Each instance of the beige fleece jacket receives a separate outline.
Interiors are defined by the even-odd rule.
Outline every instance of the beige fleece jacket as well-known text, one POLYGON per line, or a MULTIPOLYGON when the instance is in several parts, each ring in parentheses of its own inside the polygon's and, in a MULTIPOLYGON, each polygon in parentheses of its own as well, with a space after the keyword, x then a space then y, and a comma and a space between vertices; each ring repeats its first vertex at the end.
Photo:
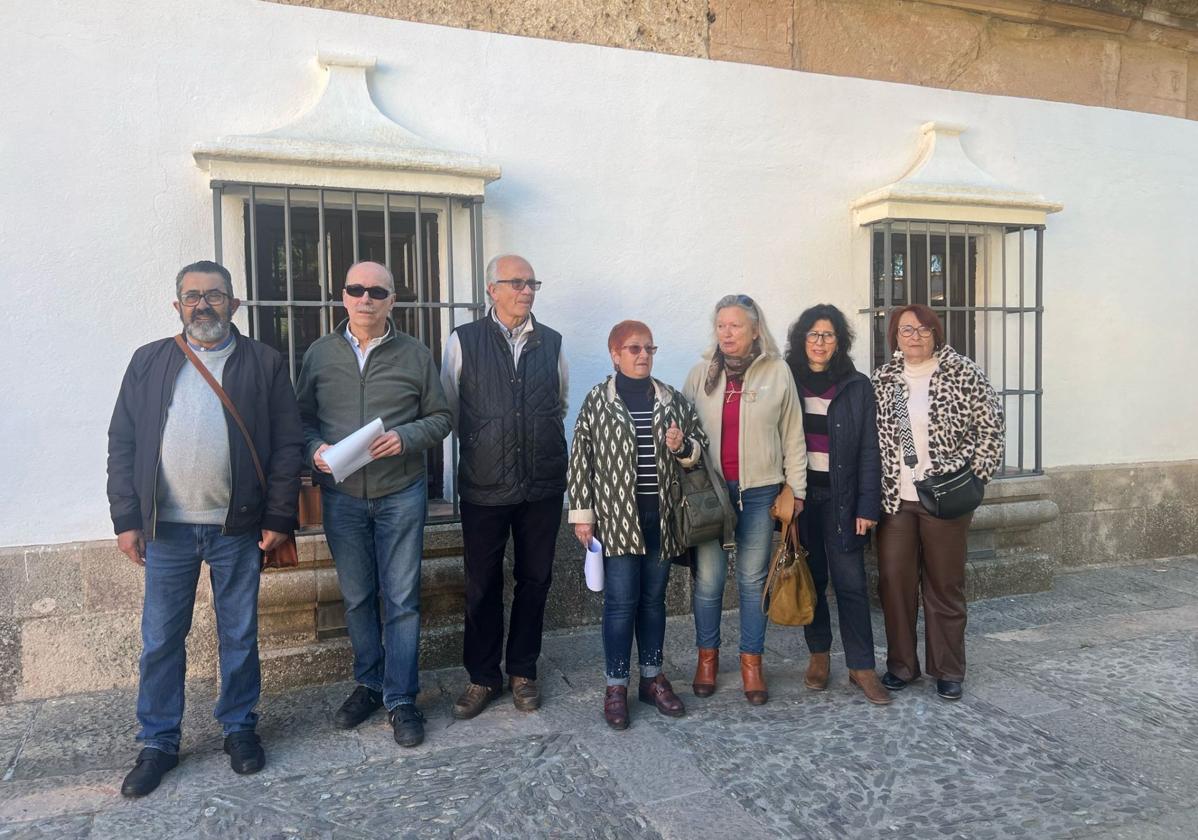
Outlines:
MULTIPOLYGON (((777 355, 761 355, 747 370, 740 404, 739 483, 741 491, 769 485, 788 484, 797 498, 804 499, 806 495, 807 456, 802 420, 802 405, 789 366, 777 355)), ((722 372, 712 394, 705 394, 703 386, 710 361, 706 358, 689 371, 682 394, 695 405, 702 426, 708 437, 707 456, 718 472, 726 375, 722 372)))

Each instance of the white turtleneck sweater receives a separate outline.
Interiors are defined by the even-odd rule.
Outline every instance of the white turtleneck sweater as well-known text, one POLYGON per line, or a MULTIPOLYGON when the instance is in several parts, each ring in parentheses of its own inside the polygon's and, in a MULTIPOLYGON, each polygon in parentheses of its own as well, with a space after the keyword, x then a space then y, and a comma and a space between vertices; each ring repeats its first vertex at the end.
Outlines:
MULTIPOLYGON (((918 462, 916 466, 917 478, 922 479, 931 465, 929 453, 929 413, 930 401, 929 396, 930 380, 938 365, 938 361, 934 356, 923 362, 916 365, 906 361, 904 365, 903 377, 908 389, 908 410, 918 462)), ((912 479, 911 471, 903 461, 903 454, 900 446, 897 456, 900 462, 900 499, 910 501, 918 501, 918 495, 912 479)))

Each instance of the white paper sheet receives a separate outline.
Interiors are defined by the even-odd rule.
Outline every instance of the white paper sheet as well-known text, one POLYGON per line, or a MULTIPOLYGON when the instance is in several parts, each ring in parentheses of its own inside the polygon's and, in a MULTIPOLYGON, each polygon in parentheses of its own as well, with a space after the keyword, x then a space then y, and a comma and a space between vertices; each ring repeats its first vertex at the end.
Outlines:
POLYGON ((591 544, 587 551, 584 565, 586 584, 591 591, 598 592, 602 591, 604 587, 604 563, 602 545, 592 536, 591 544))
POLYGON ((357 470, 374 460, 369 451, 370 443, 384 432, 384 428, 380 417, 375 419, 324 451, 322 456, 331 469, 336 482, 340 483, 357 470))

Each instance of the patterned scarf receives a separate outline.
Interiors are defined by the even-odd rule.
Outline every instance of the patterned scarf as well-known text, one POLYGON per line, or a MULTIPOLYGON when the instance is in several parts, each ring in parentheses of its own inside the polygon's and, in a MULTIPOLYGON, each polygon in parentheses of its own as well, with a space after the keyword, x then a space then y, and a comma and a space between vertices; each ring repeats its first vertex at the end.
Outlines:
POLYGON ((727 357, 717 348, 712 358, 707 374, 704 387, 705 393, 709 395, 713 392, 721 372, 725 370, 729 379, 743 379, 745 373, 751 365, 761 354, 759 343, 755 340, 752 348, 746 356, 740 357, 727 357))

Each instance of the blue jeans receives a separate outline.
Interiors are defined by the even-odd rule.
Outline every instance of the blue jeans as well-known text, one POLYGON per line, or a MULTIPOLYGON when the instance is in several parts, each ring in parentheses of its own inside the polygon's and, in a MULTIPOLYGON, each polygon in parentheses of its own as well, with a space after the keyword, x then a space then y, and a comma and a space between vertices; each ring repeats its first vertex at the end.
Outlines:
MULTIPOLYGON (((779 492, 779 485, 753 488, 740 493, 738 483, 730 481, 727 485, 733 504, 740 503, 735 533, 737 582, 739 591, 740 633, 740 653, 763 654, 766 623, 766 617, 761 608, 761 598, 767 576, 773 538, 773 520, 768 511, 779 492)), ((693 592, 693 607, 696 629, 696 643, 699 648, 719 648, 721 614, 728 562, 727 554, 716 539, 697 548, 693 592)))
POLYGON ((641 513, 640 524, 648 552, 643 555, 619 555, 605 558, 603 636, 608 685, 628 685, 632 642, 635 629, 641 677, 654 678, 661 672, 666 615, 664 601, 671 563, 660 556, 661 529, 659 512, 641 513))
POLYGON ((326 537, 334 562, 343 599, 348 633, 354 653, 354 679, 361 685, 381 693, 387 710, 404 703, 414 703, 419 690, 420 584, 424 526, 427 507, 427 484, 423 479, 404 489, 375 499, 364 499, 322 487, 323 520, 326 537))
POLYGON ((219 644, 220 693, 214 714, 225 734, 254 729, 258 718, 254 710, 259 698, 261 685, 257 635, 257 604, 261 563, 257 531, 237 536, 222 536, 220 525, 196 525, 160 522, 155 537, 146 546, 145 589, 141 627, 143 650, 140 660, 137 713, 140 729, 137 739, 147 746, 176 755, 180 742, 186 668, 185 640, 191 627, 197 582, 203 561, 209 565, 219 644))

